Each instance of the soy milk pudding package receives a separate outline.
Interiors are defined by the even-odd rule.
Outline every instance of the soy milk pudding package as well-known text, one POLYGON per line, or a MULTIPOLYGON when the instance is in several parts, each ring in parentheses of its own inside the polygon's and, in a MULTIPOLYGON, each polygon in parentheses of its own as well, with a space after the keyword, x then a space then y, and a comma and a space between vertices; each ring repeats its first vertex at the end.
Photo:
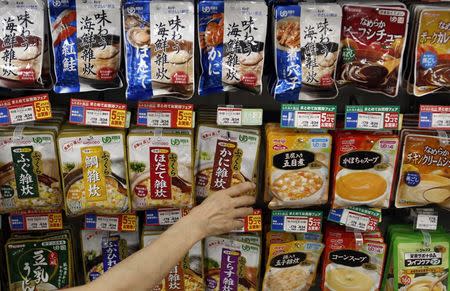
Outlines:
POLYGON ((126 56, 126 72, 128 84, 127 95, 128 100, 143 100, 166 95, 186 99, 192 97, 194 90, 194 53, 195 15, 193 3, 189 1, 154 1, 144 0, 138 1, 126 0, 123 9, 126 56))
POLYGON ((122 84, 118 72, 120 66, 121 52, 121 13, 120 0, 105 0, 101 1, 91 0, 49 0, 50 23, 52 36, 56 81, 54 92, 59 93, 67 93, 120 88, 122 84))
POLYGON ((253 1, 235 1, 231 0, 215 1, 201 0, 198 5, 198 18, 199 40, 202 68, 199 87, 199 94, 204 95, 226 91, 235 91, 240 88, 260 95, 262 91, 262 77, 264 61, 264 50, 267 26, 267 7, 264 1, 257 0, 253 1))

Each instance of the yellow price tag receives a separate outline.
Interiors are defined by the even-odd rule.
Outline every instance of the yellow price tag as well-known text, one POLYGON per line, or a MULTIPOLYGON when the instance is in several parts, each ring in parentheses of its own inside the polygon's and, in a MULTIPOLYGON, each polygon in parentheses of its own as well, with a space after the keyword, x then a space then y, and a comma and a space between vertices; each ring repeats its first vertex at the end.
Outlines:
POLYGON ((37 120, 51 118, 52 116, 51 108, 50 103, 48 100, 43 100, 41 101, 37 101, 33 103, 34 107, 35 115, 37 120))
POLYGON ((122 214, 121 229, 123 231, 136 231, 136 215, 128 214, 124 214, 123 216, 122 214))
POLYGON ((125 128, 126 122, 126 112, 125 110, 117 109, 113 109, 111 110, 110 125, 112 127, 125 128))
POLYGON ((193 111, 189 110, 180 110, 178 111, 177 120, 177 127, 182 128, 192 128, 193 122, 193 111))
POLYGON ((62 229, 63 224, 62 221, 62 214, 60 213, 49 213, 48 216, 48 225, 50 230, 58 229, 62 229))
POLYGON ((249 215, 247 218, 247 227, 248 231, 262 231, 262 226, 261 215, 249 215))

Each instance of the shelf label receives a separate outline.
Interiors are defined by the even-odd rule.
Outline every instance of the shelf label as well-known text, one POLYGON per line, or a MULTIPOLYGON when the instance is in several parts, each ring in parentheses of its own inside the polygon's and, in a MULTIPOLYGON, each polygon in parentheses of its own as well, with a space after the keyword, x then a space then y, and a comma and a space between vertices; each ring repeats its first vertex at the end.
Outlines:
POLYGON ((21 212, 13 213, 9 216, 9 222, 11 231, 22 231, 45 230, 61 230, 63 227, 62 212, 48 212, 30 211, 21 212))
POLYGON ((74 124, 118 128, 129 128, 130 114, 127 110, 127 104, 109 102, 86 100, 71 98, 70 110, 69 123, 74 124))
POLYGON ((85 229, 90 230, 97 230, 125 232, 131 232, 136 231, 137 227, 137 216, 134 214, 109 215, 108 215, 85 214, 85 229))
POLYGON ((322 219, 323 211, 293 210, 276 210, 272 211, 271 228, 272 231, 284 232, 303 233, 316 232, 320 232, 322 227, 322 219))
POLYGON ((250 215, 242 219, 242 220, 244 224, 243 228, 238 230, 232 231, 233 232, 257 232, 262 231, 262 210, 260 209, 254 209, 253 214, 250 215))
POLYGON ((421 209, 417 209, 414 211, 412 211, 414 219, 414 225, 415 229, 429 231, 429 230, 433 231, 437 229, 438 225, 438 220, 439 216, 437 211, 435 209, 431 208, 423 208, 421 209))
POLYGON ((158 209, 150 209, 145 211, 145 225, 154 226, 163 226, 172 225, 176 223, 180 219, 185 216, 189 213, 189 209, 169 208, 160 208, 158 209))
POLYGON ((137 125, 142 126, 162 128, 193 128, 195 124, 195 118, 194 105, 192 104, 164 103, 158 102, 138 102, 137 121, 137 125))
POLYGON ((345 122, 345 129, 368 130, 400 130, 402 122, 402 117, 400 113, 400 106, 377 106, 373 105, 368 106, 364 105, 346 105, 345 122))
POLYGON ((331 209, 328 217, 328 221, 334 222, 348 227, 349 228, 361 231, 373 231, 377 229, 377 225, 381 222, 381 211, 380 209, 355 206, 350 208, 342 209, 331 209))
POLYGON ((282 104, 281 109, 281 127, 289 128, 312 129, 334 129, 336 124, 336 115, 337 105, 325 105, 303 104, 282 104))
POLYGON ((446 130, 450 130, 450 106, 425 105, 420 105, 419 124, 419 128, 430 129, 446 130))
POLYGON ((259 108, 246 108, 231 106, 219 106, 217 109, 217 125, 222 126, 258 126, 262 125, 263 113, 263 109, 259 108))
POLYGON ((24 97, 4 100, 0 100, 0 125, 20 124, 21 123, 52 118, 51 106, 49 101, 49 97, 47 93, 42 94, 24 97))

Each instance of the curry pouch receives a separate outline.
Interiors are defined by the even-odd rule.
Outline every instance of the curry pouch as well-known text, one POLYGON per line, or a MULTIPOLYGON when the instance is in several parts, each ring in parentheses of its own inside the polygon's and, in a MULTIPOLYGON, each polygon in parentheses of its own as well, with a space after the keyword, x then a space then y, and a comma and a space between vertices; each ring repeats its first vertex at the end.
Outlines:
POLYGON ((67 215, 74 216, 87 213, 108 214, 119 214, 129 212, 130 208, 130 201, 128 191, 128 177, 126 172, 125 135, 122 131, 111 131, 97 131, 93 132, 87 131, 81 133, 71 132, 62 132, 58 138, 58 144, 65 197, 65 206, 67 215))
POLYGON ((336 156, 334 168, 334 180, 333 199, 332 208, 344 208, 350 206, 365 205, 370 207, 385 208, 389 208, 393 184, 393 177, 395 173, 397 161, 397 154, 399 143, 399 139, 397 135, 356 132, 343 132, 338 135, 335 143, 336 149, 336 156))
MULTIPOLYGON (((260 142, 260 136, 256 134, 246 132, 245 130, 240 131, 204 125, 199 125, 197 133, 196 160, 194 169, 195 173, 196 188, 196 196, 200 198, 205 198, 214 192, 229 188, 234 185, 248 181, 254 181, 258 156, 258 150, 260 142)), ((256 195, 254 191, 247 194, 256 195)))
POLYGON ((400 174, 395 204, 397 208, 422 206, 435 203, 450 210, 450 138, 439 136, 435 133, 430 135, 415 133, 407 133, 404 138, 403 150, 403 154, 401 163, 400 174))
POLYGON ((0 212, 5 213, 24 210, 55 210, 60 208, 63 200, 60 179, 58 158, 56 150, 55 134, 51 131, 47 131, 25 130, 21 136, 14 136, 13 132, 7 131, 0 133, 0 212))
POLYGON ((294 130, 286 132, 285 130, 273 130, 267 133, 267 159, 266 180, 268 184, 268 193, 271 198, 269 205, 270 208, 294 208, 325 204, 328 199, 330 158, 331 150, 331 136, 327 134, 323 134, 301 133, 294 130))
POLYGON ((159 135, 154 131, 146 131, 145 133, 131 132, 128 136, 129 173, 132 195, 133 209, 138 210, 144 210, 149 208, 166 207, 174 207, 181 208, 192 207, 194 203, 193 184, 193 136, 191 130, 181 131, 178 133, 172 131, 165 130, 159 135))
POLYGON ((220 0, 216 1, 200 0, 198 6, 198 19, 199 41, 202 71, 199 87, 199 95, 205 95, 227 91, 235 91, 240 88, 260 95, 262 91, 262 77, 264 61, 264 47, 266 38, 267 22, 267 6, 263 0, 247 1, 220 0))
POLYGON ((126 58, 126 73, 128 86, 126 94, 128 100, 144 100, 159 96, 168 95, 185 99, 192 97, 194 90, 194 55, 195 15, 193 3, 189 1, 153 1, 145 0, 141 1, 127 0, 124 4, 123 12, 124 16, 124 27, 126 58))
POLYGON ((101 1, 91 0, 70 0, 62 1, 50 0, 49 9, 56 78, 56 83, 54 89, 55 93, 67 93, 120 88, 122 83, 118 74, 121 56, 121 9, 119 0, 105 0, 101 1))
POLYGON ((315 281, 318 264, 324 246, 321 242, 293 241, 285 243, 271 245, 262 290, 265 291, 294 291, 309 290, 315 281))

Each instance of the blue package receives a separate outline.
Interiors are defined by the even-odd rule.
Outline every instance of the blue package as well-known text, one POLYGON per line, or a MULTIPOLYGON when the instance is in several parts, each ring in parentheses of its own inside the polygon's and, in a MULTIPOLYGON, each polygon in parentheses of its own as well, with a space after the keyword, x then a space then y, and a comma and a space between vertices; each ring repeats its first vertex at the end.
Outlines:
POLYGON ((299 100, 300 92, 302 84, 302 66, 301 59, 300 36, 300 23, 301 7, 298 5, 289 5, 285 6, 274 6, 275 29, 274 30, 276 70, 277 78, 273 89, 273 93, 276 100, 281 102, 294 101, 299 100))

